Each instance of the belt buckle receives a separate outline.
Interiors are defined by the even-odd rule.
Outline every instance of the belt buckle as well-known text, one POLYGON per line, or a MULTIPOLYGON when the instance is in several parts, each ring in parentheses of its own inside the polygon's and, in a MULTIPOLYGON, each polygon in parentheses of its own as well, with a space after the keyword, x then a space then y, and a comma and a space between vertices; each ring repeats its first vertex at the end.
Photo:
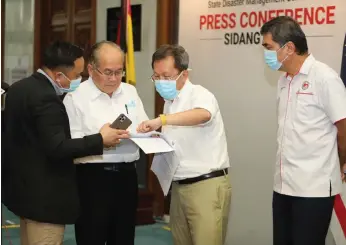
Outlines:
POLYGON ((115 164, 111 165, 113 166, 108 167, 104 167, 104 169, 109 171, 118 172, 119 170, 115 164))

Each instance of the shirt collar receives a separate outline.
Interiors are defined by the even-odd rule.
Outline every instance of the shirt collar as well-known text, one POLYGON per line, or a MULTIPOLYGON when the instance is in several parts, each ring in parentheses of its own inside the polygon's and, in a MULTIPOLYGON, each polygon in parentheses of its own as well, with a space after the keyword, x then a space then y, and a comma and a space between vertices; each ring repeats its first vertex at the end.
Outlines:
POLYGON ((311 71, 310 70, 315 62, 316 61, 312 54, 309 54, 309 55, 305 60, 299 72, 300 73, 304 74, 305 75, 309 75, 307 74, 311 71))
MULTIPOLYGON (((178 100, 187 95, 189 95, 192 90, 193 86, 193 84, 189 81, 191 80, 187 79, 183 87, 179 92, 175 99, 173 100, 178 100)), ((165 98, 165 101, 171 101, 172 103, 172 100, 166 100, 165 98)))
MULTIPOLYGON (((91 99, 94 100, 98 98, 101 94, 106 94, 100 90, 95 84, 92 78, 90 76, 86 82, 90 85, 91 93, 91 99)), ((122 86, 122 82, 115 92, 113 92, 112 97, 113 98, 119 94, 122 93, 123 89, 122 86)))
POLYGON ((191 80, 187 79, 183 87, 180 91, 178 95, 177 96, 178 99, 184 97, 184 96, 189 94, 191 92, 193 85, 190 81, 191 80))
MULTIPOLYGON (((299 71, 299 72, 295 75, 300 74, 308 75, 309 72, 316 60, 315 59, 313 55, 311 54, 309 54, 309 55, 305 60, 302 65, 299 71)), ((286 78, 288 77, 288 73, 286 73, 286 78)))
POLYGON ((52 78, 48 76, 49 75, 42 70, 43 69, 38 69, 37 72, 40 73, 46 77, 51 83, 56 92, 56 93, 58 96, 63 95, 63 93, 60 89, 60 88, 52 78))

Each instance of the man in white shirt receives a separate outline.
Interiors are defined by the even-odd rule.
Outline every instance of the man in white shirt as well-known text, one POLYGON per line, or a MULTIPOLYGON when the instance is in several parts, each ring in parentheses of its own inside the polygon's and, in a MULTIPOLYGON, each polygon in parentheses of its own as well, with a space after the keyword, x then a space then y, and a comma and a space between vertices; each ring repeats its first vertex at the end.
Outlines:
POLYGON ((189 57, 184 48, 178 45, 163 45, 152 55, 152 67, 155 73, 152 77, 157 91, 165 100, 164 113, 157 118, 143 123, 139 126, 138 131, 145 132, 156 130, 161 127, 163 133, 175 143, 180 163, 173 180, 170 216, 172 234, 175 245, 223 245, 227 229, 231 191, 228 169, 230 167, 225 132, 222 118, 217 101, 213 94, 200 85, 194 85, 189 81, 188 74, 189 57))
POLYGON ((346 92, 345 87, 337 73, 325 64, 318 61, 308 51, 307 41, 304 33, 298 23, 290 17, 282 16, 273 19, 262 26, 261 31, 263 38, 264 54, 267 65, 274 70, 285 71, 278 83, 278 148, 274 180, 273 213, 274 245, 324 245, 332 213, 335 195, 341 193, 342 181, 345 181, 346 161, 346 92))
MULTIPOLYGON (((139 148, 131 141, 127 139, 122 141, 117 147, 104 149, 103 155, 76 159, 77 167, 77 177, 82 209, 82 213, 75 226, 76 240, 78 245, 90 244, 95 245, 134 245, 138 187, 135 161, 139 160, 139 148)), ((111 42, 103 41, 95 44, 92 48, 88 66, 90 78, 81 84, 78 90, 65 96, 64 102, 69 116, 72 137, 81 137, 97 131, 103 123, 111 123, 123 112, 132 122, 128 132, 135 132, 139 122, 148 119, 136 90, 132 85, 121 82, 124 72, 124 53, 117 45, 111 42)))

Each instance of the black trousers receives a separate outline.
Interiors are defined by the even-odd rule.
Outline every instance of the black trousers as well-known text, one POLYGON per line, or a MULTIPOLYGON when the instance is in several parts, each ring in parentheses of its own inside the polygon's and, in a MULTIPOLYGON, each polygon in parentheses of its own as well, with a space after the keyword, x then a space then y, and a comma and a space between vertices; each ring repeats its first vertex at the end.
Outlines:
POLYGON ((273 231, 274 245, 325 245, 325 242, 332 214, 334 203, 334 197, 318 198, 313 198, 297 197, 284 195, 274 192, 273 197, 272 209, 273 213, 273 231))
POLYGON ((77 178, 82 211, 81 215, 75 225, 75 233, 77 245, 134 245, 136 217, 136 213, 138 198, 138 185, 136 169, 134 163, 118 164, 115 165, 98 163, 93 163, 89 164, 77 165, 77 178))

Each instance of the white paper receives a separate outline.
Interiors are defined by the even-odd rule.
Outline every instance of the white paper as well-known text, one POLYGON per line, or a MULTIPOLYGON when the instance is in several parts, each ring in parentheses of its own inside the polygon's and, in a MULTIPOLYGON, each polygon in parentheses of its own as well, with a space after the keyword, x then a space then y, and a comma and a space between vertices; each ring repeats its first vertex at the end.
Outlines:
POLYGON ((152 163, 151 170, 157 177, 163 191, 165 197, 167 195, 175 173, 179 165, 179 161, 177 156, 175 152, 173 151, 174 152, 161 153, 155 154, 154 158, 152 163))
POLYGON ((173 145, 172 144, 163 134, 159 132, 153 131, 154 132, 144 133, 131 133, 130 135, 130 139, 142 149, 144 153, 148 154, 155 153, 171 152, 174 151, 173 145), (159 136, 157 137, 153 136, 155 135, 159 136))

